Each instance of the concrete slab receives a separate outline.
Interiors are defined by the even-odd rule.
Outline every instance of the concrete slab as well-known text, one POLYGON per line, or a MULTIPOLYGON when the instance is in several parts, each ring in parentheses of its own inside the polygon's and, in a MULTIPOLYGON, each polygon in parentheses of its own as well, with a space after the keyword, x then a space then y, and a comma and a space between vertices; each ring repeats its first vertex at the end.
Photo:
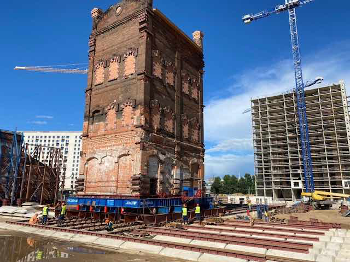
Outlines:
POLYGON ((298 259, 308 261, 315 261, 315 255, 313 254, 307 254, 292 252, 277 250, 270 249, 266 252, 266 256, 278 256, 286 258, 298 259))
POLYGON ((142 244, 143 243, 129 242, 125 242, 119 247, 122 249, 127 249, 131 250, 138 251, 155 254, 159 254, 162 251, 163 247, 154 245, 142 244))
POLYGON ((236 227, 236 230, 239 230, 249 232, 263 232, 263 230, 252 227, 253 228, 244 228, 236 227))
POLYGON ((266 254, 267 249, 263 248, 252 247, 248 246, 236 245, 229 244, 224 248, 227 249, 231 250, 240 251, 249 252, 259 254, 266 254))
POLYGON ((177 258, 193 261, 198 261, 199 257, 203 254, 202 253, 190 251, 184 250, 175 249, 171 248, 165 248, 158 254, 160 255, 177 258))
POLYGON ((91 243, 97 240, 100 237, 94 236, 85 235, 79 234, 74 235, 71 239, 71 241, 72 241, 80 242, 91 243))
POLYGON ((40 233, 40 229, 36 228, 29 227, 23 226, 21 227, 17 230, 22 232, 29 233, 35 233, 39 234, 40 233))
POLYGON ((283 238, 279 238, 267 236, 253 235, 254 238, 262 239, 277 240, 283 240, 283 238))
POLYGON ((50 237, 57 232, 54 231, 52 230, 40 230, 40 232, 37 232, 41 235, 46 237, 50 237))
POLYGON ((301 243, 310 244, 314 244, 315 242, 316 241, 312 241, 302 240, 294 239, 286 238, 288 239, 284 239, 290 242, 301 243))
POLYGON ((190 242, 191 245, 195 245, 208 247, 219 248, 223 249, 225 248, 227 244, 223 243, 216 242, 204 241, 196 240, 194 240, 190 242))
POLYGON ((331 237, 335 236, 336 232, 332 231, 327 231, 326 233, 325 231, 325 236, 330 236, 331 237))
POLYGON ((342 243, 341 249, 343 250, 344 249, 345 250, 349 250, 350 252, 350 243, 344 243, 343 245, 342 243))
POLYGON ((286 235, 286 237, 293 235, 292 236, 296 235, 294 233, 286 232, 279 231, 277 230, 273 231, 269 230, 264 230, 264 232, 269 233, 275 234, 277 233, 282 235, 286 235))
POLYGON ((92 244, 104 246, 115 248, 119 248, 125 241, 115 239, 103 238, 99 238, 92 242, 92 244))
POLYGON ((317 262, 333 262, 335 261, 335 257, 331 256, 323 255, 321 254, 317 256, 316 261, 317 262))
POLYGON ((344 243, 344 238, 342 237, 332 237, 331 240, 331 242, 338 243, 344 243))
POLYGON ((339 251, 341 248, 341 243, 336 243, 330 242, 326 244, 326 249, 330 250, 334 250, 339 251))
POLYGON ((335 262, 348 262, 349 260, 349 258, 340 257, 336 257, 335 260, 335 262))
POLYGON ((322 249, 326 247, 326 244, 329 242, 318 241, 320 242, 314 242, 313 245, 314 248, 321 248, 322 249))
POLYGON ((193 240, 191 239, 190 239, 174 237, 158 235, 157 236, 153 238, 156 240, 165 241, 179 243, 183 243, 188 244, 193 240))
POLYGON ((337 231, 335 235, 335 236, 342 237, 346 237, 347 236, 347 232, 345 231, 337 231))
POLYGON ((319 241, 330 242, 331 241, 331 237, 329 236, 320 236, 319 239, 319 241))
POLYGON ((349 259, 350 255, 350 250, 340 250, 338 253, 337 257, 348 257, 349 259))
POLYGON ((229 257, 220 256, 216 255, 208 254, 204 254, 199 257, 198 262, 247 262, 247 260, 237 258, 229 257))
POLYGON ((350 232, 349 230, 346 234, 347 237, 350 237, 350 232))
POLYGON ((319 254, 323 251, 322 250, 321 248, 311 248, 310 250, 309 248, 309 253, 312 254, 318 255, 319 254))
POLYGON ((338 253, 338 251, 334 250, 325 249, 319 254, 330 256, 336 257, 338 253))
POLYGON ((50 237, 61 239, 68 241, 70 241, 70 240, 74 235, 75 234, 63 232, 56 232, 50 237))
POLYGON ((345 237, 344 239, 344 243, 349 243, 350 245, 350 237, 345 237))

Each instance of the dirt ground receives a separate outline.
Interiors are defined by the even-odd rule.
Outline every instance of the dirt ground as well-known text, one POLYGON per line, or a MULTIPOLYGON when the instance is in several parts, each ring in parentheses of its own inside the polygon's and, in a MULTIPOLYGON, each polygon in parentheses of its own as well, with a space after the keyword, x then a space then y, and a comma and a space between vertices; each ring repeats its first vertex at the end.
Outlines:
POLYGON ((311 218, 317 219, 322 222, 333 223, 337 223, 342 225, 342 228, 346 229, 350 229, 350 217, 342 217, 342 216, 339 212, 339 210, 315 210, 307 213, 284 214, 277 215, 276 217, 280 219, 289 219, 291 215, 292 216, 298 217, 299 220, 307 221, 311 218))

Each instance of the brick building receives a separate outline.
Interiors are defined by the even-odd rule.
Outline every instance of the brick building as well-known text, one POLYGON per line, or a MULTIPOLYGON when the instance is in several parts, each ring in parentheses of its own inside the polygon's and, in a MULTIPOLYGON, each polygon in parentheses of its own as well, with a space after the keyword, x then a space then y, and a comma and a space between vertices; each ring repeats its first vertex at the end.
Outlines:
POLYGON ((89 68, 84 119, 80 177, 84 179, 84 194, 90 194, 147 196, 152 195, 177 195, 188 189, 202 189, 204 176, 203 99, 203 34, 199 31, 193 32, 193 40, 186 35, 158 10, 153 9, 153 0, 124 0, 104 12, 99 8, 92 9, 93 27, 89 40, 89 68))

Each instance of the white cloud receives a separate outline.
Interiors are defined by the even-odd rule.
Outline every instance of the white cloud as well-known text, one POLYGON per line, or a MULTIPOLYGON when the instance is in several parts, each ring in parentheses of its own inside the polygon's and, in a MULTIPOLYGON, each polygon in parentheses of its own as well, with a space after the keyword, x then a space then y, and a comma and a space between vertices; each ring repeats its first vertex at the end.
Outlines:
POLYGON ((46 125, 47 123, 47 121, 30 121, 29 123, 37 125, 46 125))
POLYGON ((253 162, 254 156, 251 154, 243 156, 232 154, 225 154, 221 156, 213 156, 210 154, 206 154, 205 159, 205 169, 206 179, 210 178, 214 176, 222 176, 228 174, 233 175, 231 174, 238 175, 244 175, 245 173, 249 173, 253 174, 254 172, 253 166, 250 164, 253 162))
MULTIPOLYGON (((237 171, 243 172, 253 169, 254 164, 253 159, 251 118, 250 113, 242 114, 244 110, 250 108, 250 102, 251 98, 264 97, 284 92, 293 88, 295 84, 293 64, 292 60, 284 60, 266 67, 253 68, 238 75, 233 76, 233 84, 225 90, 221 90, 227 96, 209 100, 205 109, 205 137, 207 144, 214 145, 210 148, 207 148, 206 161, 206 165, 207 175, 211 177, 214 174, 220 175, 231 174, 237 174, 237 171)), ((313 86, 313 88, 330 85, 344 79, 350 95, 350 42, 340 42, 333 45, 321 51, 304 57, 303 64, 304 81, 312 80, 319 76, 324 77, 324 81, 321 85, 313 86)))
POLYGON ((44 119, 53 119, 54 117, 53 116, 43 115, 39 115, 35 116, 35 118, 44 119))
POLYGON ((252 140, 253 139, 247 139, 244 138, 240 139, 233 139, 225 140, 217 144, 211 148, 206 151, 208 153, 220 152, 235 151, 250 151, 253 149, 252 140))

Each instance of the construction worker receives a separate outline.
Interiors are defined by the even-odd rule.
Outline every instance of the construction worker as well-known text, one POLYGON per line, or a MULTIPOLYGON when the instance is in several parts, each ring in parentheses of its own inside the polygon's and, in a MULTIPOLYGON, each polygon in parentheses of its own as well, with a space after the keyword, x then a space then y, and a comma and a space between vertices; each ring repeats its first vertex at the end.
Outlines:
POLYGON ((265 210, 264 214, 265 222, 267 222, 268 224, 269 220, 269 214, 268 210, 265 210))
POLYGON ((44 206, 42 213, 42 225, 46 225, 48 217, 49 207, 49 205, 45 205, 47 206, 44 206))
POLYGON ((200 206, 198 203, 195 209, 196 220, 199 221, 200 225, 201 223, 201 213, 200 206))
POLYGON ((34 225, 38 223, 38 214, 37 213, 29 220, 29 224, 31 225, 34 225))
POLYGON ((184 203, 182 210, 183 224, 188 224, 188 210, 186 205, 184 203))
POLYGON ((61 224, 62 226, 66 213, 67 207, 64 201, 63 201, 61 206, 61 210, 58 222, 59 227, 61 224))
POLYGON ((249 210, 250 212, 252 209, 252 204, 250 199, 249 198, 248 196, 247 201, 247 202, 249 210))
POLYGON ((112 221, 111 221, 108 219, 107 218, 105 222, 106 224, 106 228, 105 229, 109 232, 113 231, 114 230, 112 221))

